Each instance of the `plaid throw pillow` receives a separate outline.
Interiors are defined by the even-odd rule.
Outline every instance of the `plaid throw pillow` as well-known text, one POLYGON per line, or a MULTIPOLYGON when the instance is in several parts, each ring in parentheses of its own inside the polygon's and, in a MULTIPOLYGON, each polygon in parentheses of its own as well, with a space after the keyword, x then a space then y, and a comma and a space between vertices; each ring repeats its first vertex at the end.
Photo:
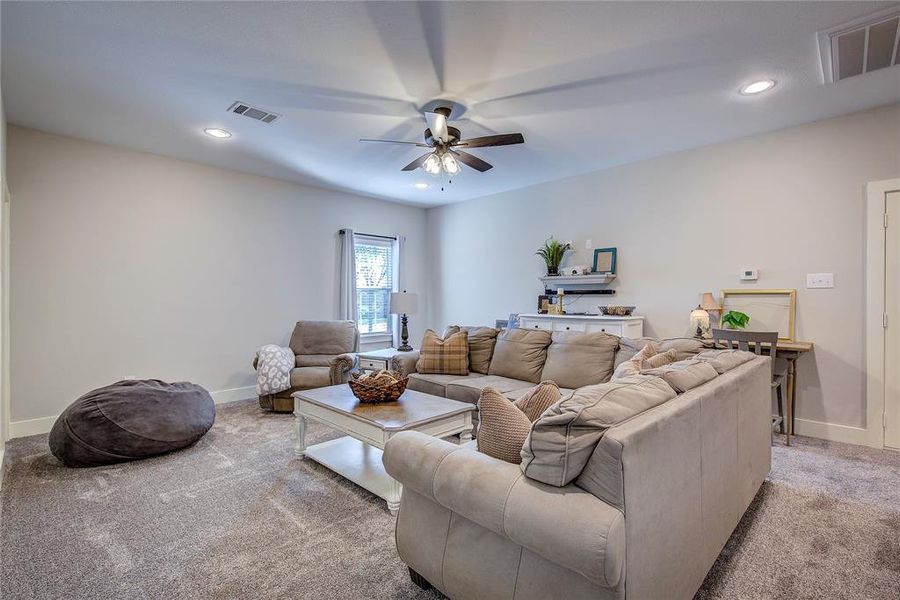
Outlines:
POLYGON ((420 351, 420 355, 416 365, 416 372, 424 374, 468 375, 468 347, 467 332, 461 331, 450 334, 445 340, 438 336, 434 331, 429 329, 425 332, 420 351))

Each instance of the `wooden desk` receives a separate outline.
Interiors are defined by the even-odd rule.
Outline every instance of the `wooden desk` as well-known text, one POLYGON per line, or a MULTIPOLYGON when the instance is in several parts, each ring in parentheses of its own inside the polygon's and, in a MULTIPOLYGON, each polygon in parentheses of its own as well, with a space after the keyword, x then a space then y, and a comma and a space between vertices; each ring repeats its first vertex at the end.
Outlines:
MULTIPOLYGON (((776 349, 776 358, 782 358, 788 361, 788 368, 785 415, 785 422, 784 429, 786 437, 786 445, 790 446, 790 441, 794 431, 794 414, 797 376, 796 361, 801 355, 812 351, 814 347, 813 342, 797 341, 787 341, 779 340, 776 349)), ((768 355, 768 349, 764 346, 763 353, 768 355)), ((756 345, 751 343, 751 347, 756 345)))

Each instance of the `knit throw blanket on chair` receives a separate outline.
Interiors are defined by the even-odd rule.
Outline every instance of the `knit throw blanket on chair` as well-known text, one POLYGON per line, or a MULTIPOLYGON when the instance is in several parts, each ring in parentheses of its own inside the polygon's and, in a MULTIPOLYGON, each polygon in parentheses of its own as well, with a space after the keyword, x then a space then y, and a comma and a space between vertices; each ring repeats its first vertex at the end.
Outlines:
POLYGON ((290 374, 295 365, 295 356, 292 349, 275 345, 265 345, 257 351, 258 360, 257 369, 257 394, 261 396, 278 393, 290 388, 290 374))

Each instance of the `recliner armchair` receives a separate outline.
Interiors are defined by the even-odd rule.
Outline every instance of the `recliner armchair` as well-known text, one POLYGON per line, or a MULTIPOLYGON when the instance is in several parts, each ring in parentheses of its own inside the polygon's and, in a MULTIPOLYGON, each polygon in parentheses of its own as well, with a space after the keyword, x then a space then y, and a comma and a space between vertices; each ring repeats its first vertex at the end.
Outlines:
MULTIPOLYGON (((261 408, 278 412, 293 412, 293 400, 291 396, 296 391, 346 383, 350 378, 351 372, 357 368, 360 337, 356 324, 352 321, 297 321, 288 345, 295 355, 295 365, 290 374, 290 388, 281 392, 259 396, 259 404, 261 408)), ((257 368, 257 357, 253 362, 253 368, 257 368)))

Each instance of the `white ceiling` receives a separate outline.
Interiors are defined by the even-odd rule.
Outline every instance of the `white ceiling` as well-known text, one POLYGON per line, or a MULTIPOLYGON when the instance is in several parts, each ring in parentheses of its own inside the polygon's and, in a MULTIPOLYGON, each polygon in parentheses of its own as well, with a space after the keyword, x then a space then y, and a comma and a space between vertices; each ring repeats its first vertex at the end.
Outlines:
POLYGON ((815 32, 897 3, 885 2, 560 3, 556 2, 456 3, 217 3, 82 3, 2 2, 2 89, 8 121, 19 125, 289 180, 423 205, 437 205, 499 192, 693 147, 838 115, 900 100, 900 67, 823 86, 815 32), (465 137, 519 131, 525 135, 525 145, 471 150, 496 166, 482 175, 467 168, 445 191, 421 170, 400 173, 400 168, 420 154, 421 148, 358 143, 360 136, 420 141, 425 125, 417 108, 436 97, 456 99, 468 108, 458 125, 465 137), (269 126, 225 111, 237 99, 283 114, 284 118, 269 126), (772 92, 753 98, 737 94, 740 84, 760 78, 775 78, 779 84, 772 92), (235 136, 226 142, 206 137, 201 130, 212 125, 231 130, 235 136), (425 181, 432 185, 421 191, 412 184, 425 181))

